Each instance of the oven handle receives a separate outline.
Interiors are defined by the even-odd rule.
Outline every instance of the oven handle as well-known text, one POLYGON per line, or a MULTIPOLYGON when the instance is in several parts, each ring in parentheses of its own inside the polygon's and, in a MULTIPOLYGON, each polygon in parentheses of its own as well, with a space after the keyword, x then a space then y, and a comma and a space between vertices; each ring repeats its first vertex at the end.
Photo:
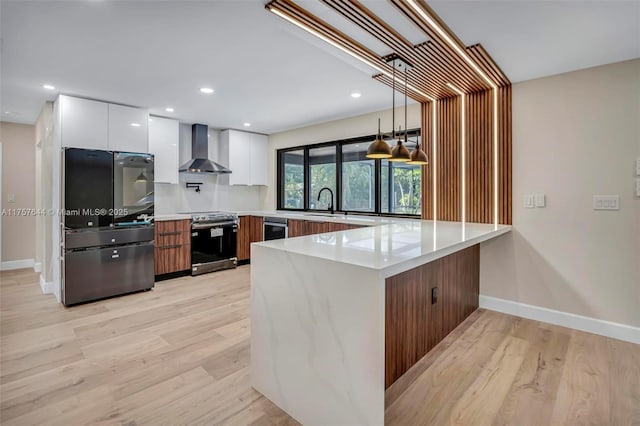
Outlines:
POLYGON ((230 221, 226 222, 221 222, 213 224, 212 223, 204 224, 192 224, 190 229, 194 230, 209 229, 222 227, 232 225, 236 225, 238 224, 234 221, 230 221))

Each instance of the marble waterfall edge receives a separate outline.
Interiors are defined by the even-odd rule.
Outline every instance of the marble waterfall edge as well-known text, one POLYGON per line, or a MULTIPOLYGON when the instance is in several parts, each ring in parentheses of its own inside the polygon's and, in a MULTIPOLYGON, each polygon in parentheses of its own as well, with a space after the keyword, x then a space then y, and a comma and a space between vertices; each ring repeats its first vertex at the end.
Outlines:
POLYGON ((343 264, 254 244, 252 248, 251 287, 251 378, 253 387, 297 420, 306 425, 349 424, 384 424, 384 280, 377 271, 353 265, 343 264))

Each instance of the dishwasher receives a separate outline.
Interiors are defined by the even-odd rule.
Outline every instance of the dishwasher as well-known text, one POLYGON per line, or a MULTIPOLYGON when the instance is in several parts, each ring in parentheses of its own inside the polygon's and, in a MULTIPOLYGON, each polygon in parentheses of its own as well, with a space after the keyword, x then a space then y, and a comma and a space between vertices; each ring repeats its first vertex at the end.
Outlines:
POLYGON ((86 230, 65 232, 65 245, 63 271, 63 289, 62 298, 64 305, 68 306, 89 301, 150 289, 154 287, 154 226, 150 225, 124 229, 86 230))

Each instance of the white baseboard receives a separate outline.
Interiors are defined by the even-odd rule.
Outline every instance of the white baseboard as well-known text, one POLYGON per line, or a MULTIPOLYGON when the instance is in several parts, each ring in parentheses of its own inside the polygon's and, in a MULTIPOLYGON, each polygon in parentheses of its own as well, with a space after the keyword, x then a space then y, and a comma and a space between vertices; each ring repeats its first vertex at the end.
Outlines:
POLYGON ((43 293, 44 294, 54 294, 53 283, 51 282, 46 282, 44 279, 43 275, 41 273, 40 278, 40 286, 43 293))
POLYGON ((22 260, 6 261, 0 263, 0 270, 6 271, 7 270, 12 270, 30 268, 34 268, 34 259, 20 259, 22 260))
POLYGON ((33 266, 34 272, 38 273, 42 272, 42 264, 39 262, 35 262, 33 266))
POLYGON ((479 307, 482 308, 534 320, 561 326, 630 342, 640 344, 640 328, 624 324, 607 321, 532 305, 517 302, 483 295, 479 296, 479 307))

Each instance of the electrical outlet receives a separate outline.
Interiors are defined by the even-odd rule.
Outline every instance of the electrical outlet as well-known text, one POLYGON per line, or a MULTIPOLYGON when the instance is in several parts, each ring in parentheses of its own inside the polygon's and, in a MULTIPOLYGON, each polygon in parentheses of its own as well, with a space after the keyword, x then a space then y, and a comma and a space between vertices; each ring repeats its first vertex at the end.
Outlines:
POLYGON ((534 196, 535 206, 535 207, 542 208, 546 207, 546 199, 545 194, 537 194, 534 196))
POLYGON ((619 210, 619 195, 597 195, 593 197, 593 210, 619 210))
POLYGON ((8 203, 14 203, 16 202, 16 198, 15 194, 8 194, 8 203))
POLYGON ((534 200, 534 196, 532 195, 525 195, 524 198, 524 208, 531 209, 529 208, 534 208, 535 205, 534 200))

